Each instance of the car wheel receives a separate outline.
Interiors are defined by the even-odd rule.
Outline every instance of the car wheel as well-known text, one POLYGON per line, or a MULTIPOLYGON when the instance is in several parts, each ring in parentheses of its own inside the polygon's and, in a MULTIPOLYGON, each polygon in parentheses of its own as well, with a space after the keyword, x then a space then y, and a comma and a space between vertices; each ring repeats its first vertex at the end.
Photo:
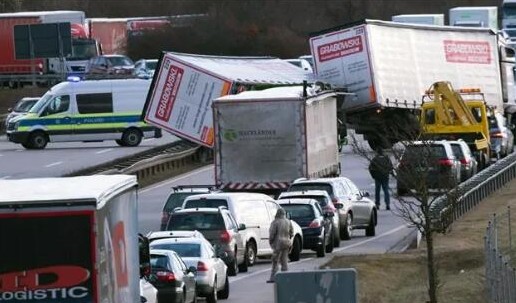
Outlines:
POLYGON ((256 245, 255 243, 251 241, 246 245, 246 254, 247 258, 248 266, 253 266, 255 263, 257 254, 257 250, 256 245))
POLYGON ((291 250, 289 256, 290 261, 299 261, 302 248, 301 245, 301 239, 300 241, 299 237, 294 237, 291 250))
POLYGON ((29 142, 24 143, 20 144, 26 149, 32 149, 32 147, 29 142))
POLYGON ((324 236, 322 242, 317 248, 316 253, 317 257, 324 257, 325 255, 325 250, 326 242, 325 244, 325 239, 324 236))
POLYGON ((344 240, 350 240, 352 236, 352 228, 353 218, 351 213, 348 213, 346 216, 346 221, 343 227, 340 232, 341 234, 341 239, 344 240))
POLYGON ((125 130, 122 136, 122 141, 125 146, 132 147, 138 146, 141 143, 142 139, 142 135, 140 131, 140 130, 134 128, 130 128, 126 130, 125 130))
POLYGON ((228 269, 228 275, 231 276, 236 276, 238 271, 236 258, 236 256, 234 260, 232 260, 228 265, 227 263, 228 269))
POLYGON ((248 270, 248 264, 249 262, 247 254, 245 254, 244 257, 244 259, 242 263, 238 265, 238 271, 241 272, 247 272, 248 270))
POLYGON ((371 214, 368 226, 366 228, 365 232, 367 237, 371 237, 375 236, 375 230, 376 222, 375 218, 374 213, 371 213, 371 214))
POLYGON ((124 142, 120 139, 114 141, 120 146, 125 146, 124 142))
POLYGON ((206 301, 209 303, 216 303, 218 299, 217 292, 217 286, 216 288, 217 283, 217 279, 216 277, 214 281, 214 285, 212 289, 212 290, 208 296, 206 296, 206 301))
POLYGON ((221 299, 227 299, 229 296, 230 290, 230 286, 228 277, 226 276, 224 287, 222 290, 218 292, 218 297, 221 299))
POLYGON ((334 236, 332 235, 335 233, 331 232, 330 236, 327 243, 325 247, 325 251, 326 253, 330 253, 332 252, 334 248, 333 241, 334 236))
POLYGON ((336 228, 332 229, 334 230, 333 235, 333 246, 335 247, 339 247, 340 245, 340 232, 337 226, 336 228))
POLYGON ((46 146, 48 142, 48 138, 46 134, 44 132, 40 131, 36 131, 30 135, 28 144, 34 149, 44 149, 46 146))

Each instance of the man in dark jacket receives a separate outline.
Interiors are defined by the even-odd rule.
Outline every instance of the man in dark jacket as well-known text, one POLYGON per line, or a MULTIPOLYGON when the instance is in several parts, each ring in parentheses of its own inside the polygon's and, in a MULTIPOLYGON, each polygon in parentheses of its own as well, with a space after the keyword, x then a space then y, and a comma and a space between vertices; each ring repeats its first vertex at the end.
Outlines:
POLYGON ((392 162, 388 156, 384 154, 383 149, 379 148, 376 155, 371 161, 369 167, 369 171, 372 177, 375 181, 375 202, 378 210, 380 206, 380 190, 383 189, 385 205, 387 210, 390 210, 389 178, 389 175, 393 168, 392 162))

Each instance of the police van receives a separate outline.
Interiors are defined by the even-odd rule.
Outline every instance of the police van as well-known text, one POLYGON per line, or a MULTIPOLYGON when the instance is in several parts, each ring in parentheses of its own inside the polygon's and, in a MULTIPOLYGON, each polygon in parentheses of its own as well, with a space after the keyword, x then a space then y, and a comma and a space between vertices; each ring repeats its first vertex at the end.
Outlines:
POLYGON ((50 142, 69 142, 73 141, 94 142, 114 139, 119 146, 138 146, 143 138, 161 137, 161 130, 147 124, 140 118, 150 85, 150 80, 134 79, 111 79, 108 80, 65 81, 54 86, 40 98, 27 114, 11 119, 8 124, 6 133, 9 141, 20 144, 27 149, 42 149, 50 142))

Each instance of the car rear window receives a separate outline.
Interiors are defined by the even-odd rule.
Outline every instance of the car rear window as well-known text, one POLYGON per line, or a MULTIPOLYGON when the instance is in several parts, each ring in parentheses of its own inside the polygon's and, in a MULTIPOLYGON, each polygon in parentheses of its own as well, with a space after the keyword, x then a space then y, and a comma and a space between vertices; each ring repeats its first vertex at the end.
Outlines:
POLYGON ((331 185, 326 183, 306 183, 302 182, 304 183, 295 183, 291 185, 288 191, 298 191, 319 190, 323 190, 327 192, 330 196, 333 196, 333 189, 331 185))
POLYGON ((151 268, 154 269, 158 270, 159 269, 169 269, 167 265, 168 264, 168 260, 167 256, 161 255, 151 254, 150 258, 151 268))
POLYGON ((200 249, 200 244, 192 243, 162 243, 164 244, 159 244, 151 245, 151 249, 157 249, 172 250, 176 252, 179 256, 184 257, 200 257, 201 250, 200 249))
POLYGON ((283 208, 289 213, 292 220, 296 221, 299 219, 314 219, 315 217, 313 209, 311 205, 299 204, 282 204, 281 207, 283 208))
POLYGON ((458 144, 451 144, 453 153, 454 155, 457 159, 461 159, 464 158, 461 146, 458 144))
POLYGON ((426 144, 424 145, 416 145, 408 146, 405 153, 404 157, 408 160, 412 158, 418 158, 425 157, 440 158, 447 158, 445 147, 442 145, 430 145, 426 144))
POLYGON ((221 230, 225 229, 225 225, 221 214, 217 213, 188 212, 190 213, 175 213, 171 215, 167 226, 167 230, 221 230))
POLYGON ((182 207, 182 205, 185 199, 190 196, 198 194, 202 194, 201 193, 189 192, 175 192, 177 193, 172 193, 170 194, 164 207, 164 210, 169 211, 169 212, 174 210, 174 209, 178 207, 182 207))
POLYGON ((301 195, 300 195, 298 196, 288 196, 280 198, 280 200, 284 200, 296 198, 308 198, 313 199, 317 201, 321 207, 325 207, 328 205, 328 201, 326 197, 322 196, 301 195))
POLYGON ((223 199, 193 199, 186 202, 184 208, 217 208, 221 206, 229 207, 228 206, 227 201, 223 199))

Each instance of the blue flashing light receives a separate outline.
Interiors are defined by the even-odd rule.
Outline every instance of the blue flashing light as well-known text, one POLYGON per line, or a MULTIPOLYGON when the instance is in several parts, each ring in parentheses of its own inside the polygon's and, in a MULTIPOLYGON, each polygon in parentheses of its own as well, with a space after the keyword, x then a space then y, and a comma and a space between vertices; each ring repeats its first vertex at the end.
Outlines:
POLYGON ((80 82, 81 80, 81 78, 77 76, 68 76, 67 79, 67 81, 72 82, 80 82))

